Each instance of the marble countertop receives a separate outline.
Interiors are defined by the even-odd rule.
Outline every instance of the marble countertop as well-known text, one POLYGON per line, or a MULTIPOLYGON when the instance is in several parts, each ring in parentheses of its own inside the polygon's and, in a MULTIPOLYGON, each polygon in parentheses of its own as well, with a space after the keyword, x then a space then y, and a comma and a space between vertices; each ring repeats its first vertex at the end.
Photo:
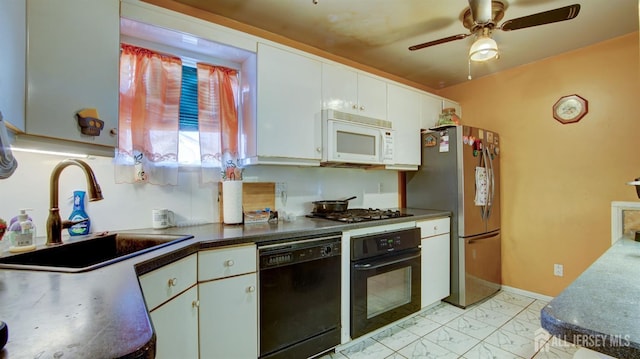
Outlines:
POLYGON ((125 232, 192 235, 192 238, 100 268, 88 272, 70 273, 42 271, 0 269, 0 319, 8 324, 10 340, 0 354, 0 358, 93 358, 154 358, 155 336, 138 280, 138 276, 200 250, 234 244, 273 242, 297 237, 346 231, 352 229, 449 216, 451 212, 436 210, 402 209, 414 216, 378 221, 349 224, 314 218, 297 217, 296 221, 258 224, 236 225, 211 224, 191 227, 171 228, 163 230, 143 229, 125 232))
POLYGON ((541 326, 555 336, 566 341, 619 358, 631 359, 640 357, 640 284, 636 281, 640 280, 640 243, 623 237, 614 244, 584 272, 561 293, 541 310, 541 326))

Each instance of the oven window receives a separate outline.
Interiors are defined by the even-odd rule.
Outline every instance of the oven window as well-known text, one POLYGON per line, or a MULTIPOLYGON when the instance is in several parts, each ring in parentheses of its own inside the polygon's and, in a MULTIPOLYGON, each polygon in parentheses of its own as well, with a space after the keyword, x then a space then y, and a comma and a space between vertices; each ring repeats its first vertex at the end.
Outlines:
POLYGON ((337 131, 336 135, 337 135, 336 145, 338 153, 347 153, 363 155, 376 156, 376 136, 342 131, 337 131))
POLYGON ((402 268, 367 278, 367 319, 369 319, 383 313, 411 302, 411 266, 402 268))

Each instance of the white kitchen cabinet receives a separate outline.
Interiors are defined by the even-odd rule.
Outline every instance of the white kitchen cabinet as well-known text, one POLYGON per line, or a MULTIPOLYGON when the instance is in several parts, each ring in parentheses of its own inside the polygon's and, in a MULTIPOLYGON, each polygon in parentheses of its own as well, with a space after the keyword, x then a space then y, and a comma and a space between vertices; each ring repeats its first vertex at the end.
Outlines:
POLYGON ((403 169, 416 170, 421 160, 420 133, 421 93, 415 90, 389 83, 387 84, 388 96, 388 120, 392 122, 393 129, 395 130, 394 155, 394 165, 407 167, 403 169))
POLYGON ((421 307, 424 308, 445 298, 450 295, 450 218, 442 218, 417 222, 416 226, 421 229, 421 275, 422 279, 421 286, 421 307))
POLYGON ((377 78, 356 71, 344 66, 322 63, 322 109, 334 109, 338 111, 360 115, 385 120, 387 119, 387 82, 377 78))
POLYGON ((242 134, 246 141, 245 158, 241 159, 243 164, 272 164, 319 165, 321 153, 321 64, 318 60, 276 47, 259 43, 257 58, 257 112, 255 121, 251 121, 250 126, 243 126, 242 134))
POLYGON ((25 98, 25 70, 26 48, 26 4, 22 1, 0 1, 0 35, 0 46, 3 56, 0 62, 0 110, 4 121, 12 125, 20 131, 25 131, 25 112, 24 108, 25 98))
POLYGON ((193 254, 138 277, 156 334, 156 358, 198 358, 198 301, 197 278, 197 255, 193 254))
POLYGON ((27 35, 26 78, 27 93, 26 104, 26 132, 29 134, 112 147, 116 145, 117 136, 110 131, 117 128, 119 92, 118 82, 119 72, 119 12, 120 0, 55 0, 27 0, 27 35), (86 108, 97 108, 100 120, 104 121, 104 127, 99 136, 91 136, 82 134, 75 116, 77 112, 86 108))
POLYGON ((437 123, 442 110, 443 101, 442 98, 431 95, 425 93, 421 95, 421 119, 420 123, 421 129, 428 129, 434 127, 437 123))
POLYGON ((258 358, 258 302, 256 264, 257 259, 255 245, 245 245, 241 246, 210 250, 199 252, 199 276, 200 324, 199 329, 200 357, 205 358, 258 358))
POLYGON ((156 334, 156 358, 161 359, 186 358, 184 359, 192 358, 196 359, 199 357, 198 334, 198 287, 194 285, 191 288, 150 312, 150 316, 153 323, 156 334))

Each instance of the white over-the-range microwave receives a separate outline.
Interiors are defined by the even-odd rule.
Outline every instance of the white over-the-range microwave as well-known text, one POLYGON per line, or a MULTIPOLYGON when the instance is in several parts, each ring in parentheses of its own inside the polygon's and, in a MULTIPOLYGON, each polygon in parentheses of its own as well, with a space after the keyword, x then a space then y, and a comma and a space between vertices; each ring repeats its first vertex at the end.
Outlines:
POLYGON ((390 121, 382 120, 359 115, 342 112, 326 108, 322 113, 322 135, 323 141, 322 162, 331 163, 377 165, 394 164, 394 139, 395 135, 390 121))

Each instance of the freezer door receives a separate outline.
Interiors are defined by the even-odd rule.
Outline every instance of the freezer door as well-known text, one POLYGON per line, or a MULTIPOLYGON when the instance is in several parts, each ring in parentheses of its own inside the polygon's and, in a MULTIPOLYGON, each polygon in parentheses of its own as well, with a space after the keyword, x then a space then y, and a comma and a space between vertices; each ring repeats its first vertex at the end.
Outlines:
POLYGON ((461 202, 459 206, 460 210, 459 235, 465 237, 482 234, 487 232, 486 222, 484 216, 485 206, 478 206, 475 202, 476 192, 478 189, 476 185, 476 168, 485 166, 484 159, 485 155, 477 143, 484 138, 484 133, 481 129, 465 126, 456 129, 458 132, 458 156, 462 157, 459 162, 458 175, 460 179, 459 185, 461 186, 460 191, 462 194, 457 200, 461 202))
POLYGON ((496 232, 470 238, 463 238, 464 242, 464 288, 461 303, 465 307, 486 298, 499 290, 501 286, 501 237, 500 232, 496 232))

